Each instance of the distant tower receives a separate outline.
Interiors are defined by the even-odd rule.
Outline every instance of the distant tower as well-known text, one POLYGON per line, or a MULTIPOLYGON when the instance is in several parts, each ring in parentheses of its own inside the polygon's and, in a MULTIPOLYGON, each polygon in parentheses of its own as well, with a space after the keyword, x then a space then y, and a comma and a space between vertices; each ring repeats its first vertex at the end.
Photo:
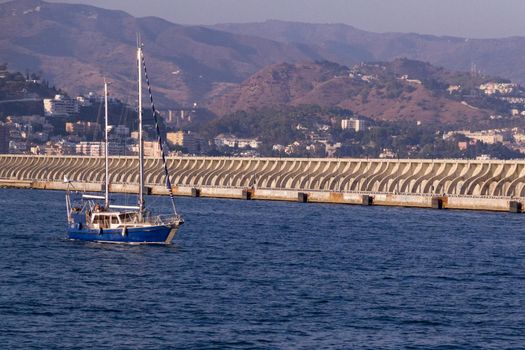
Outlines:
POLYGON ((470 74, 470 83, 471 87, 470 94, 472 95, 476 95, 478 91, 478 86, 476 85, 480 82, 478 80, 480 76, 476 63, 472 62, 471 61, 470 74))
POLYGON ((471 65, 470 72, 471 76, 473 79, 477 78, 479 74, 476 63, 472 62, 471 65))

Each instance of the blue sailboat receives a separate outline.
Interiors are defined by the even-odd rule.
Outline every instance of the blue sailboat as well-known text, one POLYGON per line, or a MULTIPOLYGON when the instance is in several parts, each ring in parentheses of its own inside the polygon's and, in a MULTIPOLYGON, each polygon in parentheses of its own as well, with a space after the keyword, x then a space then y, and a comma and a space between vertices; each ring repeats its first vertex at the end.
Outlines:
POLYGON ((105 195, 84 194, 78 203, 73 203, 71 193, 73 186, 71 181, 64 179, 68 184, 68 190, 66 194, 66 202, 68 225, 67 234, 68 238, 74 240, 113 243, 136 244, 171 244, 179 228, 185 222, 177 212, 171 184, 158 122, 157 113, 154 105, 143 52, 141 45, 138 45, 137 52, 138 82, 139 151, 139 189, 137 206, 117 205, 111 202, 109 196, 109 188, 108 105, 108 84, 104 81, 105 121, 105 195), (152 214, 146 207, 144 196, 144 154, 142 96, 142 75, 144 69, 149 92, 153 116, 155 121, 158 141, 160 145, 164 167, 164 174, 172 205, 173 213, 165 216, 152 214))

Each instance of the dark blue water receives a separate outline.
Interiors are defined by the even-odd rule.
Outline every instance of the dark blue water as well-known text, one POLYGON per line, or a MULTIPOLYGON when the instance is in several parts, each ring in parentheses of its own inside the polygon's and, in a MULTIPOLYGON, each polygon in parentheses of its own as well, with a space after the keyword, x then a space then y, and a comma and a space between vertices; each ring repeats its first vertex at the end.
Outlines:
POLYGON ((65 212, 63 192, 0 190, 0 348, 75 349, 150 349, 251 348, 274 349, 402 349, 500 349, 525 347, 525 216, 482 212, 438 211, 412 209, 196 199, 179 199, 178 203, 187 223, 180 231, 173 246, 118 246, 64 241, 65 212))

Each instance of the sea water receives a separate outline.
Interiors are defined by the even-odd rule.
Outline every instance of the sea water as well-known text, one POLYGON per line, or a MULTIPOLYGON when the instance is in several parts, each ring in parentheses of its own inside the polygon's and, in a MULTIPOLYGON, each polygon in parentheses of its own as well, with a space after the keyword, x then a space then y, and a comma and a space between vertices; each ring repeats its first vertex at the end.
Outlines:
MULTIPOLYGON (((177 198, 178 206, 186 221, 171 246, 130 246, 75 242, 65 240, 66 219, 64 192, 2 189, 0 193, 0 348, 73 349, 359 349, 501 349, 525 347, 525 216, 505 213, 455 211, 190 198, 177 198)), ((151 198, 154 204, 162 207, 164 198, 151 198)))

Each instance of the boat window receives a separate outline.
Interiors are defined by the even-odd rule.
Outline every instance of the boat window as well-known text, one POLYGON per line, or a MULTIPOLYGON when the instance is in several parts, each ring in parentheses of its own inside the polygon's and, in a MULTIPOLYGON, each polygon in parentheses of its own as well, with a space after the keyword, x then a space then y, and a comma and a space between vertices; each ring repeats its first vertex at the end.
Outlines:
POLYGON ((133 220, 133 214, 129 213, 125 213, 127 214, 120 214, 120 218, 123 223, 126 222, 132 222, 133 220))
POLYGON ((97 224, 102 228, 109 228, 111 224, 111 223, 118 224, 118 218, 113 216, 105 215, 101 214, 103 215, 95 215, 93 219, 93 224, 97 224))

